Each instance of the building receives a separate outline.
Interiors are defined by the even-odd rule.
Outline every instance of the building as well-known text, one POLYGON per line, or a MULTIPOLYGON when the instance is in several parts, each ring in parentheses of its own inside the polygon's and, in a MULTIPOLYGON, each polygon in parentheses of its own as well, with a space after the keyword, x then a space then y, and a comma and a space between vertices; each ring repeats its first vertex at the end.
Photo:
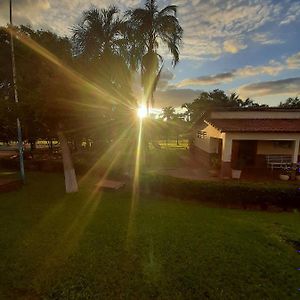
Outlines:
POLYGON ((209 166, 211 155, 218 155, 221 163, 221 177, 230 177, 231 170, 238 161, 243 159, 245 167, 254 168, 281 167, 282 162, 298 163, 299 159, 300 119, 300 110, 295 110, 271 108, 265 108, 259 109, 217 110, 204 113, 202 117, 196 123, 193 128, 193 141, 191 150, 195 158, 204 165, 209 166))

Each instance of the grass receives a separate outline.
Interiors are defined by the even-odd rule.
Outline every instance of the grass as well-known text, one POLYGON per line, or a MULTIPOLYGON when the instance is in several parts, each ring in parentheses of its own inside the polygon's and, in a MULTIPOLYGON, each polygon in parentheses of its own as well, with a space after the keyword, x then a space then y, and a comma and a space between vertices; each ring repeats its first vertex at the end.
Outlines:
POLYGON ((257 212, 211 208, 192 202, 181 202, 175 199, 146 197, 138 200, 133 211, 130 191, 96 193, 92 198, 93 181, 83 184, 79 193, 71 195, 64 195, 63 179, 61 175, 53 174, 29 173, 27 185, 20 191, 0 195, 0 299, 179 299, 299 299, 300 271, 295 270, 300 266, 300 256, 292 244, 300 239, 300 213, 275 213, 257 212))

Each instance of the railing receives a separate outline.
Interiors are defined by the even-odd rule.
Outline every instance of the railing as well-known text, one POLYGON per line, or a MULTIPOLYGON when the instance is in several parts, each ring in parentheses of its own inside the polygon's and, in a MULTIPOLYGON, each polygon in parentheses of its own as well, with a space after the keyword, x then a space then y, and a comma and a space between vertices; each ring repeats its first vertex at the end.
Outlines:
POLYGON ((291 164, 292 162, 292 156, 288 155, 266 155, 266 160, 268 169, 269 168, 271 168, 271 170, 276 169, 280 169, 284 167, 288 164, 291 164))

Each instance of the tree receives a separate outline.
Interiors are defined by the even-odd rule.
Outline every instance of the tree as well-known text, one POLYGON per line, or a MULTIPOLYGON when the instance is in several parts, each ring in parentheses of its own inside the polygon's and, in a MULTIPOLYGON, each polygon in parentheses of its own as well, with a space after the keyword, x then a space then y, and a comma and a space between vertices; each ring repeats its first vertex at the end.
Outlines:
POLYGON ((279 107, 281 108, 296 109, 300 108, 300 98, 297 96, 294 98, 291 97, 287 99, 283 102, 280 102, 279 107))
POLYGON ((153 97, 162 67, 163 62, 163 58, 158 52, 160 43, 167 46, 173 58, 172 63, 174 68, 179 61, 179 48, 182 40, 183 30, 181 27, 177 18, 177 5, 169 5, 159 11, 157 3, 155 0, 146 0, 144 8, 140 8, 128 11, 126 15, 130 17, 128 24, 131 32, 136 32, 137 34, 133 37, 137 39, 136 44, 140 46, 137 50, 135 56, 138 61, 135 65, 141 65, 141 78, 147 107, 149 112, 149 107, 154 105, 154 97, 153 97))
MULTIPOLYGON (((74 109, 74 103, 78 97, 78 88, 71 79, 64 71, 67 65, 72 63, 71 46, 68 39, 59 37, 52 32, 40 30, 35 31, 28 27, 24 26, 12 28, 14 35, 19 37, 15 39, 15 51, 16 65, 18 69, 17 76, 19 99, 18 105, 13 105, 11 89, 12 83, 11 74, 6 64, 3 65, 4 71, 0 76, 0 94, 5 94, 4 99, 1 104, 1 108, 7 111, 7 116, 10 118, 17 115, 20 117, 25 139, 34 145, 36 139, 52 135, 61 137, 67 131, 74 126, 73 120, 75 116, 74 109), (8 101, 5 100, 8 96, 8 101)), ((68 176, 69 168, 75 174, 72 164, 66 164, 66 160, 72 162, 70 154, 66 152, 63 146, 67 138, 61 141, 63 162, 65 167, 66 189, 67 192, 75 192, 77 188, 76 176, 68 176), (72 181, 66 179, 72 177, 72 181)), ((5 28, 1 28, 1 42, 0 52, 4 51, 7 43, 5 36, 9 31, 5 28)), ((15 135, 10 135, 10 139, 15 139, 15 135)), ((8 121, 6 124, 11 127, 11 125, 8 121)))
POLYGON ((128 40, 123 36, 126 29, 125 23, 119 16, 119 11, 115 6, 111 6, 107 9, 102 9, 92 8, 83 12, 82 17, 80 22, 72 28, 73 35, 72 40, 74 47, 75 56, 81 66, 80 71, 104 89, 108 91, 113 100, 126 102, 128 104, 132 104, 130 73, 128 66, 126 63, 128 58, 128 40))
POLYGON ((162 112, 161 116, 163 120, 164 120, 166 125, 165 127, 166 145, 168 145, 168 139, 171 132, 173 128, 172 124, 173 125, 170 121, 174 119, 175 115, 175 108, 171 106, 166 107, 162 108, 162 112))
POLYGON ((80 22, 72 28, 73 35, 72 39, 75 57, 80 73, 84 74, 87 79, 95 84, 102 91, 101 95, 97 94, 97 99, 98 103, 93 104, 99 107, 89 114, 97 128, 93 128, 91 135, 94 140, 94 144, 98 144, 98 148, 103 148, 103 141, 100 143, 99 136, 105 136, 111 140, 111 135, 115 135, 117 131, 119 132, 125 128, 131 120, 128 116, 136 103, 135 99, 132 95, 131 86, 131 76, 129 66, 129 40, 125 37, 126 33, 126 27, 125 22, 119 17, 119 11, 114 5, 106 9, 102 9, 92 8, 83 12, 80 22))
POLYGON ((167 121, 171 120, 175 118, 175 108, 171 106, 166 107, 162 108, 162 110, 161 117, 166 121, 167 121))
POLYGON ((239 108, 243 109, 257 107, 266 107, 266 105, 261 105, 248 98, 245 100, 240 99, 239 95, 233 93, 228 96, 224 91, 217 89, 210 92, 203 92, 191 103, 186 103, 182 105, 182 108, 186 109, 185 116, 187 120, 193 122, 200 118, 203 113, 208 110, 214 109, 231 108, 239 108))

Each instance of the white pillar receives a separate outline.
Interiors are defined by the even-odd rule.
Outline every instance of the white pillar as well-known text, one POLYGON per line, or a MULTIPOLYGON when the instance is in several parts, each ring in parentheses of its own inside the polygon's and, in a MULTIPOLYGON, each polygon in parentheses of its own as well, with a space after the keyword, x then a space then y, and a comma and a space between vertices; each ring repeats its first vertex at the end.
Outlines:
POLYGON ((222 142, 223 140, 222 147, 222 154, 221 173, 221 177, 226 178, 230 178, 231 176, 231 164, 232 146, 232 140, 233 139, 229 138, 225 133, 223 137, 222 135, 222 142))
POLYGON ((299 149, 299 139, 297 140, 295 140, 294 145, 293 159, 293 163, 295 164, 298 163, 299 149))
POLYGON ((231 162, 232 150, 232 139, 225 135, 223 139, 222 152, 222 161, 225 162, 231 162))

